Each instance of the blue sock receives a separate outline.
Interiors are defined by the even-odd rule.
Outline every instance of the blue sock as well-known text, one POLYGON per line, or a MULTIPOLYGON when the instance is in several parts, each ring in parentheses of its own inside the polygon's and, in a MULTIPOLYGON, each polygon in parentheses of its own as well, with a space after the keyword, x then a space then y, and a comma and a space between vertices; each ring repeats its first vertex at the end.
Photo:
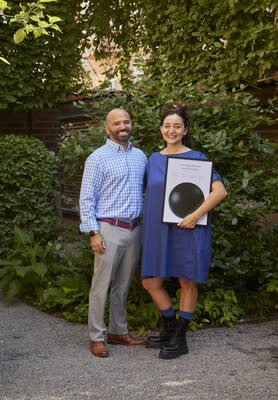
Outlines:
POLYGON ((179 311, 179 316, 190 321, 192 320, 194 312, 187 312, 180 310, 179 311))
POLYGON ((160 310, 160 311, 162 315, 162 316, 167 317, 171 317, 175 315, 175 311, 174 311, 173 307, 168 308, 170 309, 164 310, 160 310))

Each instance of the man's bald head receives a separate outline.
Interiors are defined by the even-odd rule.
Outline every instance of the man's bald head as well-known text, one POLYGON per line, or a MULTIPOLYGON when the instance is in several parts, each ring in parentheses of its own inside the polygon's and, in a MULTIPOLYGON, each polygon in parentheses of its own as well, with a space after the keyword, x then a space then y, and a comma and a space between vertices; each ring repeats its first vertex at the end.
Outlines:
POLYGON ((130 118, 130 117, 127 111, 121 108, 117 108, 113 109, 109 112, 108 113, 106 117, 106 125, 107 125, 116 113, 116 115, 120 114, 128 116, 129 120, 130 118))
POLYGON ((122 145, 127 148, 129 139, 131 135, 132 129, 132 125, 131 121, 130 116, 127 111, 121 108, 115 108, 108 113, 106 117, 106 123, 105 127, 106 133, 110 136, 110 140, 122 145))

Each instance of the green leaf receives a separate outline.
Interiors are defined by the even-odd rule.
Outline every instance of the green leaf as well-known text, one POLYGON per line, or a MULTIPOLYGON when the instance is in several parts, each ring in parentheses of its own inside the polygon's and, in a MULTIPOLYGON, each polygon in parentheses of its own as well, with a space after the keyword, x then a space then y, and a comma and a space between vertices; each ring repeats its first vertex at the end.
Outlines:
POLYGON ((42 35, 42 29, 38 28, 37 28, 33 30, 33 34, 35 38, 37 38, 42 35))
POLYGON ((62 33, 63 33, 59 26, 55 24, 53 25, 51 25, 50 28, 51 28, 62 33))
POLYGON ((4 11, 6 7, 7 9, 8 7, 8 5, 6 1, 2 0, 0 0, 0 11, 4 11))
POLYGON ((19 295, 21 290, 21 284, 19 280, 14 280, 9 284, 9 288, 7 292, 7 298, 9 299, 11 298, 19 295))
POLYGON ((27 34, 26 33, 25 29, 24 28, 20 28, 22 29, 17 30, 14 35, 14 42, 17 44, 21 43, 25 38, 27 34))
POLYGON ((0 56, 0 60, 4 62, 5 62, 5 63, 10 65, 10 62, 9 62, 4 58, 0 56))
POLYGON ((0 273, 0 283, 1 287, 4 287, 2 288, 6 289, 11 281, 15 279, 14 278, 15 274, 11 274, 7 273, 6 275, 2 277, 0 273))
MULTIPOLYGON (((0 259, 0 265, 6 266, 10 266, 8 265, 12 266, 14 265, 14 261, 12 260, 13 261, 2 259, 0 259)), ((0 275, 1 273, 2 272, 4 271, 2 270, 0 270, 0 275)))
POLYGON ((25 266, 23 267, 15 267, 15 271, 18 277, 24 278, 26 274, 30 272, 31 270, 32 272, 32 267, 30 266, 25 266))
POLYGON ((272 292, 277 292, 278 294, 278 280, 276 279, 272 279, 268 282, 267 287, 267 291, 272 292))
POLYGON ((59 17, 51 16, 48 15, 49 23, 53 24, 54 23, 61 21, 63 20, 59 17))
POLYGON ((14 229, 14 234, 17 241, 23 244, 26 244, 28 242, 29 236, 28 234, 19 228, 20 227, 15 226, 14 229))
POLYGON ((45 264, 41 262, 39 263, 37 263, 33 268, 33 269, 36 273, 37 274, 42 278, 44 278, 45 275, 48 269, 46 264, 45 264))
POLYGON ((247 186, 248 186, 249 180, 250 179, 242 179, 242 186, 244 190, 247 186))
POLYGON ((39 22, 40 20, 40 18, 36 15, 31 15, 30 18, 32 21, 39 22))
POLYGON ((48 28, 49 27, 49 23, 48 23, 44 21, 40 20, 38 23, 38 26, 42 28, 48 28))

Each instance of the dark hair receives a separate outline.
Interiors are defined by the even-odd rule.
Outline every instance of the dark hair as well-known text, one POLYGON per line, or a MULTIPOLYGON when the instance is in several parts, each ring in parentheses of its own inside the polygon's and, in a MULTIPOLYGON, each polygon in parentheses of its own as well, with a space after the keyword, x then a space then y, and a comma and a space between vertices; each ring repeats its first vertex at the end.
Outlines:
POLYGON ((170 115, 176 114, 177 115, 182 118, 185 128, 188 128, 187 134, 183 137, 182 142, 185 146, 191 147, 192 145, 190 135, 190 128, 192 124, 192 120, 189 112, 189 108, 187 104, 183 102, 180 101, 169 104, 167 104, 162 107, 161 118, 160 126, 162 126, 165 118, 170 115))

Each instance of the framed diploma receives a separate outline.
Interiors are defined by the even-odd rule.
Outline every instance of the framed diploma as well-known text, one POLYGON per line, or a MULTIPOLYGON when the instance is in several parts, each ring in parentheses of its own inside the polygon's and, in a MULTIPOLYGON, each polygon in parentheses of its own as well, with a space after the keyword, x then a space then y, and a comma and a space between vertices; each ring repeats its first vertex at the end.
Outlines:
MULTIPOLYGON (((183 158, 173 156, 169 156, 167 160, 164 187, 164 197, 162 215, 162 223, 177 223, 187 215, 194 211, 205 201, 211 190, 212 169, 213 165, 212 161, 206 160, 183 158)), ((208 212, 198 220, 197 225, 205 226, 208 222, 208 212)))

